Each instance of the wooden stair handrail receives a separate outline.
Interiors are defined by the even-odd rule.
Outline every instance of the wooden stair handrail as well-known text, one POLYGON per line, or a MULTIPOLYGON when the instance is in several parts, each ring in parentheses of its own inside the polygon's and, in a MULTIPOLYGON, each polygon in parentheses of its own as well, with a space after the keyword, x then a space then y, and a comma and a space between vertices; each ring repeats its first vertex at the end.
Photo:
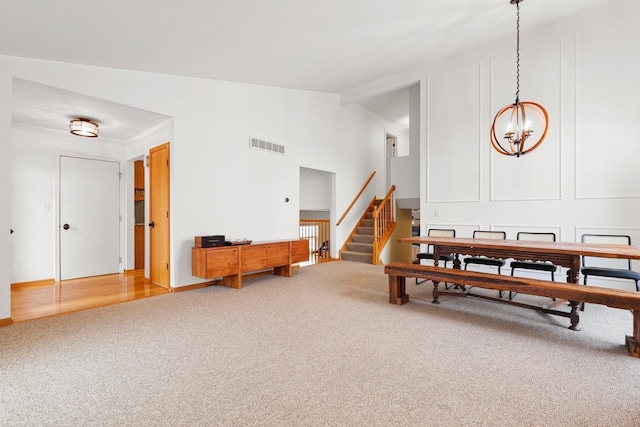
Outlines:
POLYGON ((371 181, 376 173, 374 170, 370 176, 357 195, 348 207, 344 213, 337 222, 335 226, 339 226, 340 224, 344 219, 355 204, 364 191, 371 181))
POLYGON ((379 213, 379 212, 391 197, 396 188, 395 185, 392 185, 389 190, 385 197, 378 206, 373 212, 373 216, 375 217, 380 214, 379 213))
POLYGON ((372 215, 374 222, 374 230, 373 253, 372 263, 376 265, 380 263, 380 254, 382 249, 386 243, 395 227, 395 221, 393 217, 393 194, 396 188, 393 184, 384 198, 373 211, 372 215))

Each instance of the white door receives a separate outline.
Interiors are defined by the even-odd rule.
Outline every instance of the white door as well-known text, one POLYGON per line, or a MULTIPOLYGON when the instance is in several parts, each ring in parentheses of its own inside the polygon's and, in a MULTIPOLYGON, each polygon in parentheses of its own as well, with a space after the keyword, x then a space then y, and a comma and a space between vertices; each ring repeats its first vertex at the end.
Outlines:
POLYGON ((118 162, 65 156, 61 156, 59 171, 60 177, 59 196, 59 208, 60 280, 99 275, 118 273, 120 261, 120 166, 118 162))

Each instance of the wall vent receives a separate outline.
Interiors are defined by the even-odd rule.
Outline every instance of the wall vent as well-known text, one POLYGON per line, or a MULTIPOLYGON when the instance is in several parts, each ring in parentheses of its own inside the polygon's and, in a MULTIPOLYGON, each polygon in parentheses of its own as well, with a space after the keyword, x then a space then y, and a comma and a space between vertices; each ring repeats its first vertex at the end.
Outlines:
POLYGON ((267 151, 280 154, 285 154, 285 147, 282 145, 262 140, 256 138, 250 137, 250 147, 253 148, 267 151))

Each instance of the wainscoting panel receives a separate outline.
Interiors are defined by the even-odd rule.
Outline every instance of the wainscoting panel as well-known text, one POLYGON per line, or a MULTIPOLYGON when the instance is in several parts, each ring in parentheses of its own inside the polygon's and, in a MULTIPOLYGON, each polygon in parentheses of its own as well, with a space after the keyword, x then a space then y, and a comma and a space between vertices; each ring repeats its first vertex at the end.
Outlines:
MULTIPOLYGON (((561 152, 560 129, 561 39, 557 39, 520 50, 520 100, 540 103, 549 113, 549 129, 545 140, 533 151, 519 158, 503 155, 491 148, 491 201, 541 200, 554 200, 561 199, 561 152)), ((490 66, 491 92, 491 121, 501 108, 515 101, 516 85, 516 56, 514 51, 509 53, 491 58, 490 66)), ((490 123, 488 123, 486 135, 483 139, 484 144, 490 145, 490 123)))
POLYGON ((480 143, 484 141, 480 131, 480 64, 477 63, 429 78, 427 85, 428 97, 427 106, 427 202, 438 202, 480 201, 480 175, 480 143))
POLYGON ((640 16, 637 14, 576 33, 576 198, 640 197, 640 145, 637 140, 640 133, 639 107, 640 87, 637 80, 640 75, 640 56, 638 52, 640 16))

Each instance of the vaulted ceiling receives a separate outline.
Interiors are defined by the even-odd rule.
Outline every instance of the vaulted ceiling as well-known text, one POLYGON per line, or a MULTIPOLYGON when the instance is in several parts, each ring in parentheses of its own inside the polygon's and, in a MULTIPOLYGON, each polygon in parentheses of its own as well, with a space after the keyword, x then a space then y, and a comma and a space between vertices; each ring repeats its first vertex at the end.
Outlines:
MULTIPOLYGON (((369 82, 417 67, 427 62, 513 34, 515 29, 515 10, 508 0, 227 0, 120 0, 100 1, 59 0, 53 1, 22 0, 4 2, 0 16, 0 54, 4 54, 91 65, 339 93, 369 82)), ((521 4, 523 30, 552 22, 611 0, 528 0, 521 4)))
MULTIPOLYGON (((107 67, 337 93, 341 93, 373 81, 421 66, 452 54, 513 35, 515 31, 515 10, 508 0, 229 0, 112 0, 103 2, 71 0, 21 0, 5 2, 0 13, 0 54, 107 67)), ((523 30, 541 26, 613 0, 528 0, 521 4, 521 26, 523 30)), ((14 95, 14 122, 22 120, 17 104, 27 111, 34 106, 20 96, 29 94, 37 97, 36 88, 23 86, 14 95)), ((54 113, 54 107, 40 104, 36 107, 59 115, 70 114, 61 110, 54 113)), ((376 100, 370 100, 367 108, 375 109, 376 100)), ((123 115, 114 111, 110 118, 123 115)), ((157 116, 152 121, 165 119, 157 116)))

